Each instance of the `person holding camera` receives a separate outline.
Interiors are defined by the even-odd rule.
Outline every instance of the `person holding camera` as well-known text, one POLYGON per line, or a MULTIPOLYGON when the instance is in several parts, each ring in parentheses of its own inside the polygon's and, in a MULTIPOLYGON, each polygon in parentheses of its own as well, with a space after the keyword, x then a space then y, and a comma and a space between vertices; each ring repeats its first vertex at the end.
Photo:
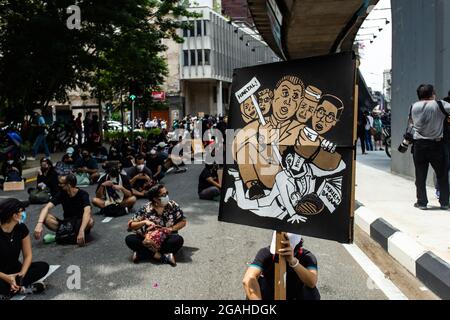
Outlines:
POLYGON ((27 201, 26 203, 13 198, 9 198, 0 203, 0 295, 4 297, 8 298, 17 293, 38 293, 45 290, 45 285, 38 281, 46 275, 49 269, 49 265, 44 262, 32 262, 32 249, 31 240, 28 229, 24 223, 26 219, 26 213, 25 209, 28 205, 27 201), (22 252, 23 259, 21 263, 19 257, 22 252))
POLYGON ((260 249, 254 260, 249 266, 246 272, 243 280, 243 284, 247 299, 252 300, 274 300, 275 270, 275 256, 277 255, 281 258, 285 258, 287 263, 286 288, 286 296, 287 300, 320 300, 320 294, 316 286, 318 281, 317 260, 315 256, 309 251, 303 248, 303 241, 300 235, 288 233, 282 233, 284 240, 281 242, 283 246, 277 253, 275 251, 276 243, 276 235, 275 231, 272 240, 271 246, 260 249))
POLYGON ((429 165, 431 165, 436 174, 440 192, 439 197, 440 206, 442 210, 448 210, 449 204, 449 192, 448 165, 446 159, 446 144, 443 139, 444 127, 444 123, 450 115, 450 104, 444 101, 440 101, 436 100, 436 94, 433 85, 429 84, 423 84, 418 87, 417 92, 419 101, 413 104, 410 110, 409 125, 403 141, 398 151, 405 153, 408 148, 409 144, 413 143, 413 157, 415 168, 417 201, 414 206, 422 210, 427 210, 428 200, 426 190, 426 182, 429 165))

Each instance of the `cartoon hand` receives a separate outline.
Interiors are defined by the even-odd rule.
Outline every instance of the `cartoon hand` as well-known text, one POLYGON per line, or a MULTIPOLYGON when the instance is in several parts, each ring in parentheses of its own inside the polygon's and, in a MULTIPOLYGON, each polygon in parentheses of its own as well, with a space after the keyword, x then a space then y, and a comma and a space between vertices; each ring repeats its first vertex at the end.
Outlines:
POLYGON ((302 222, 306 222, 307 218, 305 217, 303 217, 299 215, 296 215, 292 216, 289 220, 288 218, 288 222, 291 222, 293 224, 302 222))
POLYGON ((337 145, 334 143, 325 139, 324 138, 321 144, 322 149, 326 151, 331 153, 335 153, 337 145))

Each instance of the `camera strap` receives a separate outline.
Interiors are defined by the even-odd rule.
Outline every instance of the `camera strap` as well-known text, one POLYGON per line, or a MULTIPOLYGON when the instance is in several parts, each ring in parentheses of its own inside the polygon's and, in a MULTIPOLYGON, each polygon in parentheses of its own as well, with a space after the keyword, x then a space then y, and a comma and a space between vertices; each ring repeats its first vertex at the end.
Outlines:
POLYGON ((442 101, 436 101, 436 102, 438 105, 442 113, 448 117, 450 117, 450 116, 446 111, 443 105, 442 101))

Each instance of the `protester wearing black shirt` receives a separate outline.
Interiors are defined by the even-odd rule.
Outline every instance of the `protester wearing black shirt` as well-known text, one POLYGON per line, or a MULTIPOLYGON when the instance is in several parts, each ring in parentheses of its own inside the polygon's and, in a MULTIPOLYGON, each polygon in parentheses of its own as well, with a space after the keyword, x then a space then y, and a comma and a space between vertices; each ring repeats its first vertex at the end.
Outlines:
POLYGON ((212 200, 216 197, 220 195, 221 186, 218 182, 218 178, 217 169, 215 165, 210 164, 206 164, 204 168, 199 177, 198 188, 198 194, 200 199, 205 200, 212 200))
POLYGON ((37 187, 43 190, 46 188, 48 188, 52 197, 55 197, 59 191, 58 184, 58 175, 55 170, 51 161, 46 158, 41 158, 41 167, 37 177, 37 187))
POLYGON ((132 188, 133 195, 137 197, 137 198, 141 198, 145 197, 146 192, 152 187, 154 183, 152 178, 153 176, 151 170, 145 166, 145 157, 142 155, 138 155, 136 158, 136 164, 132 167, 125 170, 129 179, 130 179, 130 183, 132 188))
POLYGON ((101 209, 106 207, 111 204, 118 204, 125 208, 132 209, 137 200, 135 196, 133 196, 131 184, 127 176, 120 173, 119 163, 112 162, 106 165, 106 170, 107 174, 100 179, 97 186, 96 197, 92 200, 93 205, 101 209))
POLYGON ((10 198, 3 201, 0 205, 0 295, 9 296, 18 293, 22 293, 31 290, 31 292, 40 292, 46 288, 42 283, 35 283, 46 275, 49 269, 49 265, 44 262, 32 262, 32 247, 28 229, 24 223, 26 216, 25 208, 29 205, 16 199, 10 198), (23 261, 22 263, 18 260, 22 251, 23 261))
POLYGON ((56 232, 63 221, 50 213, 50 210, 61 204, 63 208, 63 214, 64 220, 75 220, 75 224, 77 228, 77 242, 79 246, 85 246, 85 237, 91 230, 94 224, 91 214, 91 207, 88 194, 86 191, 76 188, 77 181, 75 175, 69 174, 71 175, 59 177, 59 186, 61 190, 57 197, 53 198, 41 211, 34 233, 36 239, 39 240, 42 236, 44 224, 49 229, 56 232))
POLYGON ((83 149, 81 154, 82 156, 80 159, 76 160, 74 164, 74 168, 76 169, 77 173, 85 173, 89 174, 89 177, 92 183, 96 183, 100 176, 99 172, 98 171, 98 165, 96 160, 92 157, 87 149, 83 149))
MULTIPOLYGON (((286 289, 286 294, 287 300, 320 300, 320 294, 316 287, 318 278, 317 267, 317 261, 314 255, 309 251, 303 248, 300 235, 282 233, 285 239, 282 243, 284 247, 278 252, 280 258, 285 258, 287 262, 286 289)), ((248 299, 253 300, 274 300, 274 271, 275 265, 274 261, 275 247, 275 233, 274 235, 271 247, 261 248, 254 260, 249 266, 243 280, 244 288, 248 299)))
POLYGON ((152 172, 153 173, 153 177, 156 181, 160 181, 165 175, 164 159, 158 155, 158 154, 155 149, 151 150, 148 158, 147 159, 147 165, 152 172))

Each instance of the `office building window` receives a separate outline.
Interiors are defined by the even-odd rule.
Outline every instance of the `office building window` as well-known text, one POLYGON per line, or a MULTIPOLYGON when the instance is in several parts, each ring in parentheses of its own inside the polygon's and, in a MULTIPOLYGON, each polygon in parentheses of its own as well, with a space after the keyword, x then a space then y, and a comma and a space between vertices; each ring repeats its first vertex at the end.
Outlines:
POLYGON ((196 64, 195 58, 196 58, 195 50, 191 50, 190 53, 191 59, 190 64, 191 66, 195 66, 196 64))
POLYGON ((202 50, 197 50, 197 57, 198 65, 202 65, 203 63, 202 50))
POLYGON ((202 36, 202 20, 197 20, 196 23, 196 35, 198 36, 202 36))
POLYGON ((189 36, 188 30, 189 31, 188 29, 183 29, 183 37, 185 37, 185 38, 189 36))
POLYGON ((203 35, 206 36, 207 34, 207 24, 210 22, 207 20, 203 20, 203 35))
POLYGON ((204 52, 205 56, 204 63, 206 65, 210 65, 210 51, 209 49, 205 49, 204 52))
POLYGON ((189 51, 187 50, 183 50, 183 66, 189 66, 189 51))
POLYGON ((194 37, 195 35, 194 24, 195 23, 191 22, 192 25, 191 26, 189 29, 189 35, 190 37, 194 37))

